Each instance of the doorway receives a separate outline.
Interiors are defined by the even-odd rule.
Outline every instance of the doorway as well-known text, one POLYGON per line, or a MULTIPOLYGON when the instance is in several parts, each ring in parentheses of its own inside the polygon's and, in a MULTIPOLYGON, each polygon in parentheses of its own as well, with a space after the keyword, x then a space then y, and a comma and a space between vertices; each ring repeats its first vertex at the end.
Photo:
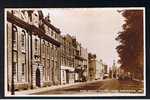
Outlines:
POLYGON ((66 70, 66 83, 69 83, 69 70, 66 70))
POLYGON ((40 71, 37 67, 36 74, 36 86, 39 87, 40 87, 40 71))

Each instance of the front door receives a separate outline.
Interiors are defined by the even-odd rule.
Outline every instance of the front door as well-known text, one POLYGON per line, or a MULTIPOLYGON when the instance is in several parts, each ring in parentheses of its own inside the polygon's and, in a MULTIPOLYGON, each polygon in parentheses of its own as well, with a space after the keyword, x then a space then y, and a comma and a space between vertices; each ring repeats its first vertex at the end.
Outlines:
POLYGON ((36 74, 36 86, 39 87, 40 87, 40 71, 37 67, 36 74))
POLYGON ((66 83, 69 83, 69 70, 66 70, 66 83))

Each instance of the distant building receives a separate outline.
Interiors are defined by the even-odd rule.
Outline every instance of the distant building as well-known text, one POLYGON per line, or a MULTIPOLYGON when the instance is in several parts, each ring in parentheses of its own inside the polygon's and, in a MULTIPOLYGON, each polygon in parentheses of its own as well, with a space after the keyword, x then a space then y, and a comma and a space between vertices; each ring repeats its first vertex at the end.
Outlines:
POLYGON ((113 62, 112 69, 112 78, 117 78, 117 67, 115 63, 115 59, 113 62))
POLYGON ((89 53, 88 56, 88 61, 89 65, 88 63, 89 67, 89 71, 88 74, 89 72, 88 77, 89 82, 90 81, 95 80, 96 76, 96 55, 94 54, 89 53))
POLYGON ((103 79, 104 73, 104 65, 101 59, 100 61, 96 60, 96 61, 96 74, 95 79, 103 79))
POLYGON ((88 76, 88 53, 87 49, 86 49, 82 47, 81 48, 81 56, 83 59, 83 70, 84 70, 82 74, 82 78, 86 78, 84 79, 86 80, 82 79, 85 80, 83 81, 87 80, 88 76))
POLYGON ((112 70, 110 66, 109 69, 109 78, 112 78, 112 70))
POLYGON ((108 65, 104 64, 103 63, 104 70, 104 74, 108 74, 108 65))

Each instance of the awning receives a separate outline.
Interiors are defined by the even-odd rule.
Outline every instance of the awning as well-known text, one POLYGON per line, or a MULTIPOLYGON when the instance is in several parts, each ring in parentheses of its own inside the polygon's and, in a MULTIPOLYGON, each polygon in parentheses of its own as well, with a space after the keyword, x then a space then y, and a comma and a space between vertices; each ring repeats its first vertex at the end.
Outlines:
POLYGON ((61 66, 61 70, 65 70, 74 71, 75 69, 73 67, 65 66, 61 66))

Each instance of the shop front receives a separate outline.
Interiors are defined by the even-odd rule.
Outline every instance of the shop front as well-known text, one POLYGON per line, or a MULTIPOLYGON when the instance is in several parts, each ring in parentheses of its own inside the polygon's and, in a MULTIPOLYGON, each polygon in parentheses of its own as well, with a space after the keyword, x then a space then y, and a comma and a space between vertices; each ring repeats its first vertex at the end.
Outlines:
POLYGON ((74 83, 75 80, 74 75, 74 68, 72 67, 65 66, 61 66, 61 84, 69 84, 74 83))

